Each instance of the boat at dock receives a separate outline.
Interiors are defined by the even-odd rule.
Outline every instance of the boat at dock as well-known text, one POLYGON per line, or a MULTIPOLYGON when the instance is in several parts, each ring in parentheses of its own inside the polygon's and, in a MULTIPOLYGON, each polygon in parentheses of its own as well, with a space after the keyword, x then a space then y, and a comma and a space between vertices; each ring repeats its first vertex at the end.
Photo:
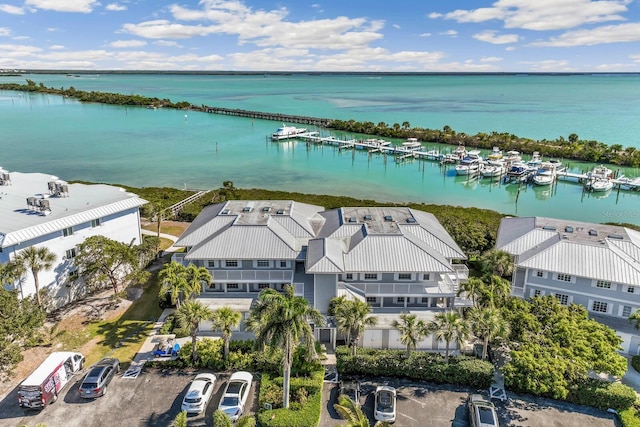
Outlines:
POLYGON ((558 171, 561 166, 561 163, 556 161, 550 161, 546 162, 542 162, 540 166, 535 174, 532 178, 532 182, 536 185, 542 186, 550 185, 556 180, 558 171))
POLYGON ((482 160, 480 156, 480 151, 476 150, 473 150, 468 152, 466 156, 461 160, 459 164, 455 166, 455 170, 457 175, 475 175, 479 172, 482 160))
POLYGON ((604 165, 603 166, 602 164, 595 167, 590 171, 586 175, 591 179, 595 179, 600 178, 609 179, 613 177, 613 171, 604 165))
POLYGON ((488 154, 487 159, 489 162, 494 161, 494 162, 499 161, 501 161, 504 157, 502 150, 498 147, 493 147, 493 148, 490 154, 488 154))
POLYGON ((608 178, 603 178, 599 177, 588 181, 585 186, 588 190, 594 192, 605 192, 610 190, 613 188, 614 184, 612 180, 608 178))
POLYGON ((528 179, 530 174, 533 173, 529 169, 526 164, 520 162, 518 163, 512 164, 506 174, 506 180, 514 182, 524 182, 528 179))
POLYGON ((461 144, 455 149, 455 151, 454 152, 447 154, 443 156, 441 161, 444 163, 458 163, 467 155, 467 151, 465 146, 461 144))
POLYGON ((625 190, 640 190, 640 177, 631 178, 629 177, 622 176, 616 179, 617 183, 618 182, 620 189, 625 190))
POLYGON ((276 141, 279 140, 283 140, 297 137, 308 132, 307 128, 298 128, 294 126, 288 126, 284 123, 283 126, 279 128, 271 135, 271 139, 276 141))
POLYGON ((504 166, 491 164, 488 163, 481 166, 481 175, 484 177, 497 177, 501 176, 505 173, 505 169, 504 166))
POLYGON ((405 150, 419 150, 422 148, 422 144, 419 142, 417 138, 407 138, 407 139, 404 143, 403 141, 401 148, 405 150))

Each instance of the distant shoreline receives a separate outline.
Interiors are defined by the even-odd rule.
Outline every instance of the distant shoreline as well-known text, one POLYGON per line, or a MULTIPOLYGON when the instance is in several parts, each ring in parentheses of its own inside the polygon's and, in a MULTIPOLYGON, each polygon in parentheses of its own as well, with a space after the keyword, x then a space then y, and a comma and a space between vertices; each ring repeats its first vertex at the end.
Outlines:
POLYGON ((146 75, 244 75, 254 76, 258 75, 269 76, 308 75, 319 76, 323 75, 334 76, 449 76, 609 76, 640 76, 639 72, 368 72, 316 71, 237 71, 227 70, 211 71, 207 70, 197 71, 190 70, 186 71, 180 70, 71 70, 31 70, 9 71, 5 74, 0 71, 0 76, 16 76, 28 74, 71 74, 84 75, 107 74, 120 74, 129 75, 133 74, 146 75))

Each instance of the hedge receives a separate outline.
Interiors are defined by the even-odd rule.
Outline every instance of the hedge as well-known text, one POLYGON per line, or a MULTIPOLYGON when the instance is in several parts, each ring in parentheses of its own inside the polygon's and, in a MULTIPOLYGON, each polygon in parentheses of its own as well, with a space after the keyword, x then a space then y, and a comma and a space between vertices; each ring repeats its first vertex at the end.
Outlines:
POLYGON ((612 408, 618 411, 622 411, 631 407, 637 399, 635 390, 628 386, 620 383, 611 383, 596 379, 588 378, 577 383, 572 386, 566 400, 573 403, 589 406, 604 410, 612 408))
POLYGON ((632 356, 631 364, 634 369, 638 372, 640 372, 640 356, 636 355, 634 356, 632 356))
POLYGON ((640 420, 637 406, 633 406, 626 409, 618 412, 619 419, 623 427, 640 427, 640 420))
POLYGON ((278 377, 274 378, 268 374, 263 374, 261 378, 259 400, 261 409, 257 416, 259 425, 263 427, 308 427, 317 426, 319 422, 322 406, 322 391, 324 375, 324 370, 313 373, 311 377, 292 377, 290 387, 290 396, 304 397, 304 403, 296 402, 292 402, 289 409, 281 408, 269 410, 264 409, 264 403, 273 403, 265 400, 265 395, 276 387, 282 388, 283 377, 278 377), (304 388, 307 394, 298 392, 304 388))
POLYGON ((352 356, 349 348, 342 346, 336 349, 337 365, 338 371, 344 375, 361 375, 402 377, 432 382, 465 385, 477 388, 487 388, 491 385, 493 377, 493 366, 489 362, 466 356, 451 356, 448 363, 444 362, 444 358, 441 354, 415 351, 407 358, 404 350, 392 350, 358 349, 358 356, 352 356))

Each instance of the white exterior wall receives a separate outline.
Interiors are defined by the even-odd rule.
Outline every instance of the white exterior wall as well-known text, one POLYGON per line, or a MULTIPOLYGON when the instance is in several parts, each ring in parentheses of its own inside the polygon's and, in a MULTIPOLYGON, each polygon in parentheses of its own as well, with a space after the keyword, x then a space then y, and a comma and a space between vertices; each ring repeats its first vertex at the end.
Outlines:
MULTIPOLYGON (((55 298, 54 305, 60 306, 70 302, 77 296, 72 293, 78 290, 66 286, 68 275, 73 268, 72 261, 65 259, 67 250, 71 249, 83 242, 86 238, 99 235, 128 244, 133 240, 135 244, 140 244, 141 239, 139 210, 136 208, 101 218, 101 225, 92 229, 90 222, 77 225, 73 227, 73 235, 64 237, 62 229, 28 242, 22 242, 14 248, 14 252, 10 255, 12 260, 21 250, 31 246, 46 247, 57 256, 57 260, 52 269, 41 271, 38 276, 41 289, 48 288, 51 295, 55 298)), ((35 293, 35 284, 31 272, 27 272, 26 276, 22 283, 22 295, 26 297, 35 293)), ((2 255, 8 257, 9 248, 5 248, 2 255)), ((2 262, 6 262, 6 258, 2 258, 2 262)))

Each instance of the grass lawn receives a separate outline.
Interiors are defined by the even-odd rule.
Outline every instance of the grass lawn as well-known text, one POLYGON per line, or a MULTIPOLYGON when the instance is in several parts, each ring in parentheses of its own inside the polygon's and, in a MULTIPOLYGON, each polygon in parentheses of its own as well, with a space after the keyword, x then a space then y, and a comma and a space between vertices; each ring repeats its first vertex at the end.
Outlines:
MULTIPOLYGON (((172 235, 177 237, 181 236, 186 229, 190 223, 184 223, 184 225, 180 224, 172 223, 161 223, 161 233, 172 235)), ((157 224, 149 224, 142 226, 143 229, 157 233, 157 224)))

